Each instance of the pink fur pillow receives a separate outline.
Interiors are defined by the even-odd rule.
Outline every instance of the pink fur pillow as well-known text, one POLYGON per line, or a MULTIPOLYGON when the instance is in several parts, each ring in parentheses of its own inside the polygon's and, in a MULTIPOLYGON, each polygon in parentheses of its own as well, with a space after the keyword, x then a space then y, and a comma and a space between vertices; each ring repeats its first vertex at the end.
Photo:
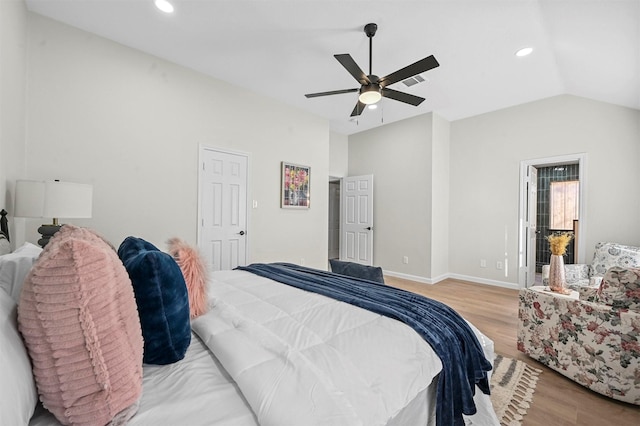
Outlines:
POLYGON ((200 255, 197 249, 190 246, 185 242, 178 238, 172 238, 167 241, 169 254, 174 257, 182 272, 187 286, 189 301, 191 320, 203 314, 207 311, 207 293, 208 269, 206 264, 200 255))
POLYGON ((90 424, 103 425, 110 422, 122 424, 135 414, 142 391, 142 365, 143 343, 141 329, 131 282, 125 269, 114 250, 100 237, 86 229, 65 225, 50 241, 25 280, 18 309, 19 328, 31 359, 38 392, 43 405, 63 424, 90 424))

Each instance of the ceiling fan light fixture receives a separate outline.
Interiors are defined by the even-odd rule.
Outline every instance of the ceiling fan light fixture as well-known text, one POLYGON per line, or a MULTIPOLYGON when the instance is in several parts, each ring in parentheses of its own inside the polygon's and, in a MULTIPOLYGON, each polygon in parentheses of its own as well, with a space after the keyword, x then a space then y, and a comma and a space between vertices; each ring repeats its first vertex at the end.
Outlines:
POLYGON ((362 87, 360 91, 359 101, 364 104, 369 105, 377 103, 382 97, 379 86, 377 85, 371 84, 362 87))
POLYGON ((533 48, 531 47, 526 47, 519 49, 515 54, 516 56, 521 57, 527 56, 533 52, 533 48))
POLYGON ((169 14, 174 12, 174 6, 167 0, 154 0, 154 3, 157 8, 163 12, 164 12, 169 14))

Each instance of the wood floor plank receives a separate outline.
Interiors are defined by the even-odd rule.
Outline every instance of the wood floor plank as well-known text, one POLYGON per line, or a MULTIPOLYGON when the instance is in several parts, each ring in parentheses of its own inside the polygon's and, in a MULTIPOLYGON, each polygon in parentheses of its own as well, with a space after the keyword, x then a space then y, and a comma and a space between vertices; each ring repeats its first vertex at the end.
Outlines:
POLYGON ((640 426, 640 407, 611 399, 589 390, 521 353, 516 348, 518 316, 518 290, 448 279, 434 285, 425 284, 388 276, 384 276, 387 284, 423 295, 442 302, 450 306, 471 322, 494 342, 496 352, 525 362, 535 368, 543 370, 538 382, 532 405, 524 419, 522 426, 606 426, 610 425, 633 426, 640 426))

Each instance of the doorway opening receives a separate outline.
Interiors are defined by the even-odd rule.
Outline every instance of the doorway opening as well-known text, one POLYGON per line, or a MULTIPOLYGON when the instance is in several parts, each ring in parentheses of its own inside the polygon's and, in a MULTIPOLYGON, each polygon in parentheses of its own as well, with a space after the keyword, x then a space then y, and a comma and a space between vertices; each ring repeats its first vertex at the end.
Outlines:
POLYGON ((330 178, 329 185, 329 224, 328 259, 335 259, 367 265, 373 265, 373 241, 374 237, 373 222, 373 175, 364 175, 339 178, 330 178))
POLYGON ((541 272, 542 266, 549 263, 550 255, 549 247, 546 237, 555 232, 572 232, 574 237, 565 259, 565 263, 585 263, 585 239, 580 237, 586 234, 586 153, 521 161, 520 168, 519 254, 519 287, 526 287, 542 284, 541 272))
POLYGON ((332 179, 329 181, 328 222, 328 260, 333 259, 339 259, 340 253, 340 179, 332 179))
POLYGON ((537 206, 536 276, 541 273, 542 266, 550 263, 551 252, 546 237, 558 232, 572 232, 574 237, 567 247, 567 252, 564 258, 565 265, 577 263, 576 241, 580 238, 579 192, 580 184, 578 163, 570 163, 538 167, 537 206))

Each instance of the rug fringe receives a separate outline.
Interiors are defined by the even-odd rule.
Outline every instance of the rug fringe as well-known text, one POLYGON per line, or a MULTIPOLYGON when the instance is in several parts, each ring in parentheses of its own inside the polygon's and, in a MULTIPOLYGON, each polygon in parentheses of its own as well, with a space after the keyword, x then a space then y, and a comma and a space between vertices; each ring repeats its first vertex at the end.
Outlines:
POLYGON ((536 369, 525 364, 524 370, 521 376, 521 380, 514 390, 512 398, 506 408, 501 421, 502 426, 520 426, 524 416, 532 401, 538 379, 542 370, 536 369))

